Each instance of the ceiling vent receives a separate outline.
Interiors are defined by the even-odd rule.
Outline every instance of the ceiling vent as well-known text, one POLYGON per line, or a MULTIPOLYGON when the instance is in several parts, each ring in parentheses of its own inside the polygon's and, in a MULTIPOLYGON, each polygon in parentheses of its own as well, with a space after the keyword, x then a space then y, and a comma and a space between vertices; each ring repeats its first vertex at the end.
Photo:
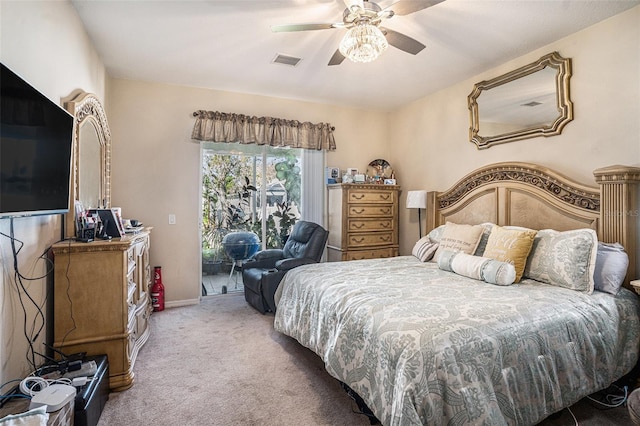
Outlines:
POLYGON ((532 107, 537 106, 543 104, 540 102, 534 101, 530 101, 532 102, 529 102, 521 105, 523 106, 532 107))
POLYGON ((281 54, 277 54, 273 61, 271 62, 276 63, 295 67, 301 60, 301 58, 285 55, 281 54))

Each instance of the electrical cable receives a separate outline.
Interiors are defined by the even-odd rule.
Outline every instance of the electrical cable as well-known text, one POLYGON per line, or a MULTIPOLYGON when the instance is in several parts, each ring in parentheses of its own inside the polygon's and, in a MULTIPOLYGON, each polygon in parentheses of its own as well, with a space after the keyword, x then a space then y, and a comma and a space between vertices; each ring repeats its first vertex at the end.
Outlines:
POLYGON ((65 276, 67 283, 66 290, 66 294, 69 304, 70 318, 72 322, 72 326, 64 335, 61 341, 60 348, 64 348, 64 343, 69 334, 76 330, 76 322, 73 313, 73 301, 70 294, 71 281, 69 277, 69 273, 71 261, 71 240, 69 240, 68 245, 69 245, 68 250, 69 257, 65 272, 65 276))
POLYGON ((36 363, 33 343, 41 333, 45 326, 45 318, 44 313, 41 307, 33 298, 29 293, 22 280, 26 278, 19 272, 18 255, 20 251, 23 247, 24 243, 15 237, 13 218, 10 218, 10 235, 2 234, 10 239, 13 260, 14 276, 14 283, 18 294, 18 298, 22 309, 24 323, 23 324, 23 333, 28 342, 27 361, 35 370, 36 363), (36 309, 36 314, 33 319, 30 333, 28 329, 28 317, 27 310, 23 296, 26 296, 36 309), (20 244, 16 249, 16 242, 20 244))
POLYGON ((573 418, 575 426, 579 426, 578 420, 577 419, 574 414, 570 408, 571 407, 567 407, 567 409, 572 418, 573 418))
POLYGON ((53 384, 62 384, 72 386, 72 380, 67 378, 53 379, 46 379, 41 377, 35 376, 28 376, 20 382, 19 388, 21 393, 28 396, 32 397, 44 389, 53 384))
POLYGON ((12 383, 19 382, 22 380, 20 379, 12 379, 0 385, 0 390, 6 386, 7 385, 12 383))
POLYGON ((627 401, 628 397, 628 386, 622 387, 623 395, 607 394, 605 398, 607 401, 606 403, 598 400, 590 396, 587 396, 587 399, 598 404, 607 408, 616 408, 623 405, 627 401))
POLYGON ((47 266, 43 275, 34 277, 28 277, 19 271, 18 255, 24 246, 24 242, 15 237, 14 224, 13 218, 10 218, 10 234, 8 235, 2 232, 0 234, 10 240, 11 250, 13 259, 14 279, 14 283, 17 293, 23 316, 23 333, 27 341, 28 347, 26 358, 29 365, 36 370, 36 355, 41 355, 35 351, 34 344, 44 330, 46 323, 44 312, 44 307, 47 302, 48 295, 46 292, 41 304, 38 304, 30 294, 24 282, 22 281, 33 281, 42 280, 48 277, 53 271, 53 262, 47 257, 50 247, 45 250, 37 259, 41 259, 45 261, 47 266), (36 309, 36 313, 29 327, 28 315, 27 310, 25 296, 28 300, 36 309))

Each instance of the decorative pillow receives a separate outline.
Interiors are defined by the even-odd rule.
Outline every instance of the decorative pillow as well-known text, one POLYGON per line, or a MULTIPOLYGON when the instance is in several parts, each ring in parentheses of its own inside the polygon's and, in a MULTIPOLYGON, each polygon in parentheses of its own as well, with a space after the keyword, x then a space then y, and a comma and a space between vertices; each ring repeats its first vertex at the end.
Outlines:
POLYGON ((429 232, 427 235, 432 242, 439 243, 443 232, 446 226, 447 225, 440 225, 429 232))
POLYGON ((507 229, 496 225, 492 228, 483 256, 504 262, 510 263, 514 265, 516 274, 515 282, 519 282, 523 274, 529 253, 531 249, 536 232, 535 230, 519 229, 507 229))
POLYGON ((425 262, 430 260, 434 255, 438 247, 438 243, 432 242, 428 235, 415 242, 417 243, 413 246, 412 255, 419 259, 420 261, 425 262))
POLYGON ((629 258, 622 245, 618 243, 606 243, 598 242, 597 253, 594 274, 594 289, 615 295, 617 294, 625 279, 629 262, 629 258))
POLYGON ((444 250, 438 259, 438 267, 443 270, 450 271, 460 275, 498 285, 504 286, 511 285, 515 280, 516 273, 513 265, 506 262, 501 262, 493 259, 461 253, 449 250, 444 250))
POLYGON ((495 224, 487 222, 479 225, 483 227, 483 232, 478 245, 475 251, 474 256, 482 256, 486 247, 487 242, 492 229, 495 224))
POLYGON ((479 225, 463 225, 447 222, 439 242, 439 246, 434 256, 434 260, 435 262, 442 251, 447 250, 459 251, 468 254, 474 253, 482 235, 483 227, 479 225))
POLYGON ((591 294, 594 289, 594 274, 598 244, 596 231, 589 229, 581 229, 562 232, 548 229, 538 231, 525 269, 524 276, 542 282, 591 294))

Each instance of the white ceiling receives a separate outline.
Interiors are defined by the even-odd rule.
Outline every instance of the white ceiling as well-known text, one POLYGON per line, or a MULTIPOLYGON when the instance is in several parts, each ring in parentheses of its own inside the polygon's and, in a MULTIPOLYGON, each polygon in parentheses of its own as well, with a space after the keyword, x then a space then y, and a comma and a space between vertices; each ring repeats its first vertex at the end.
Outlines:
MULTIPOLYGON (((382 24, 416 39, 428 46, 416 57, 391 47, 376 61, 366 64, 353 63, 346 59, 340 66, 326 66, 346 30, 340 29, 286 33, 272 33, 269 26, 277 24, 341 22, 345 0, 189 0, 185 1, 153 0, 124 1, 120 0, 71 0, 112 77, 159 82, 357 107, 390 110, 490 69, 637 5, 639 0, 449 0, 410 15, 393 17, 382 24), (299 57, 303 60, 295 67, 271 63, 278 53, 299 57)), ((382 8, 392 5, 396 0, 378 0, 382 8)))

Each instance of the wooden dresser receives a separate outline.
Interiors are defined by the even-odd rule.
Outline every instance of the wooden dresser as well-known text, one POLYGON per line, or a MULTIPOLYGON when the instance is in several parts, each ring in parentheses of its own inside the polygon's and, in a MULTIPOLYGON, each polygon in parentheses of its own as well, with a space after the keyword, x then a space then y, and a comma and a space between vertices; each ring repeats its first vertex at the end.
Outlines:
POLYGON ((398 203, 400 187, 395 185, 363 184, 333 184, 328 186, 328 260, 333 261, 391 257, 398 255, 398 203))
POLYGON ((138 352, 150 335, 148 320, 152 310, 150 299, 150 287, 152 283, 152 273, 149 261, 150 235, 151 227, 140 232, 109 241, 99 240, 88 243, 69 241, 60 242, 53 246, 54 262, 54 347, 68 354, 86 351, 88 355, 107 354, 110 372, 109 383, 111 390, 120 391, 132 386, 134 378, 133 368, 138 352))

